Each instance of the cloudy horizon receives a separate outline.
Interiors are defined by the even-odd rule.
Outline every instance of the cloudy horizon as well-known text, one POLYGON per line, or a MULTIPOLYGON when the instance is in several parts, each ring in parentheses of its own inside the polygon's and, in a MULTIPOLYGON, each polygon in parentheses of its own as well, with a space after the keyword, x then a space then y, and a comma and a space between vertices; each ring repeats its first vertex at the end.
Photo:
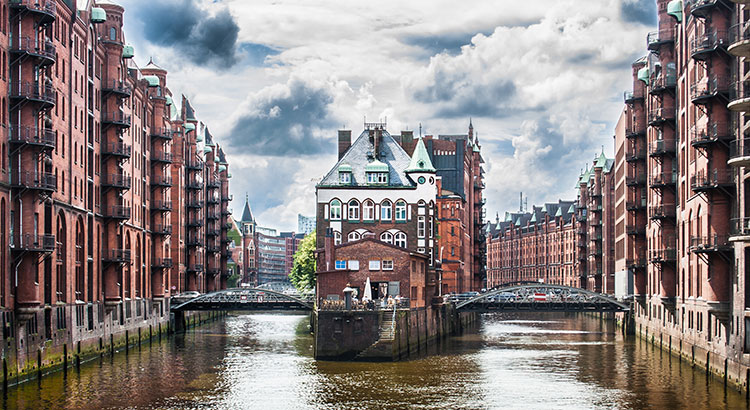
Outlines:
POLYGON ((334 1, 159 0, 124 0, 126 40, 136 47, 136 64, 144 66, 150 57, 169 72, 168 85, 174 94, 185 94, 226 152, 233 176, 230 182, 235 218, 240 218, 246 192, 259 224, 282 230, 296 230, 297 214, 315 215, 314 184, 336 163, 336 130, 344 127, 359 135, 365 120, 387 120, 390 133, 422 126, 424 134, 466 134, 470 117, 479 136, 486 173, 487 217, 518 209, 518 192, 523 190, 529 205, 575 198, 574 184, 581 169, 603 148, 608 156, 613 156, 612 134, 623 105, 622 93, 632 86, 631 63, 646 54, 645 33, 654 29, 656 12, 654 0, 538 0, 521 3, 508 1, 445 1, 385 2, 341 5, 334 1))

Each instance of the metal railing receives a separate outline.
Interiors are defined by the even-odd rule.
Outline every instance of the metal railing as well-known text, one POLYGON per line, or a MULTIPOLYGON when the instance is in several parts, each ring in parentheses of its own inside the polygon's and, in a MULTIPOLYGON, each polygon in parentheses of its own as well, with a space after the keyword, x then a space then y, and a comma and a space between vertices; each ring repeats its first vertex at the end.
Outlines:
POLYGON ((18 234, 10 236, 10 247, 14 250, 37 252, 53 252, 56 248, 55 236, 48 234, 18 234))
POLYGON ((662 249, 651 249, 649 252, 649 257, 650 261, 655 262, 671 262, 676 261, 677 257, 677 250, 674 248, 664 248, 662 249))
POLYGON ((108 207, 105 207, 104 214, 105 217, 119 219, 130 219, 132 211, 131 207, 127 206, 117 205, 113 205, 108 207))
POLYGON ((644 93, 642 89, 636 89, 638 90, 630 91, 625 91, 624 94, 624 101, 626 104, 630 104, 636 101, 644 99, 644 93))
POLYGON ((131 249, 110 249, 108 250, 104 250, 102 255, 102 259, 104 262, 125 263, 131 263, 131 249))
MULTIPOLYGON (((385 311, 394 310, 394 316, 395 314, 395 309, 408 309, 410 306, 410 299, 406 298, 390 298, 390 304, 388 299, 379 299, 366 301, 364 302, 360 300, 353 300, 350 310, 363 311, 385 311)), ((328 300, 322 297, 321 297, 317 305, 318 310, 335 311, 346 311, 345 300, 328 300)))
POLYGON ((662 44, 674 41, 675 29, 663 29, 658 31, 649 32, 647 36, 647 48, 652 51, 662 44))
POLYGON ((750 98, 750 81, 739 81, 734 83, 730 89, 729 97, 730 101, 744 100, 750 98))
POLYGON ((690 96, 694 103, 699 103, 705 99, 721 94, 725 94, 729 92, 730 82, 728 77, 718 76, 710 76, 692 85, 690 89, 690 96))
POLYGON ((151 131, 151 136, 155 138, 172 139, 172 132, 169 128, 165 127, 160 127, 158 128, 153 128, 151 131))
POLYGON ((56 48, 53 42, 48 40, 39 40, 39 39, 26 36, 23 36, 19 38, 13 38, 11 42, 10 49, 11 52, 17 52, 26 53, 45 58, 54 62, 56 55, 56 48))
POLYGON ((653 157, 654 156, 660 156, 666 154, 674 154, 676 149, 676 143, 674 139, 670 140, 657 140, 652 142, 649 146, 649 155, 653 157))
POLYGON ((702 170, 695 175, 691 177, 691 188, 694 190, 700 190, 732 185, 735 183, 735 177, 732 169, 714 169, 706 172, 702 170))
POLYGON ((24 143, 45 146, 51 148, 56 148, 56 139, 55 132, 50 129, 25 126, 10 126, 10 133, 9 137, 11 142, 24 143))
POLYGON ((110 142, 103 145, 103 154, 107 155, 111 155, 127 157, 131 157, 132 153, 132 147, 124 142, 110 142))
POLYGON ((105 92, 111 92, 119 94, 128 96, 132 95, 132 88, 127 83, 123 81, 114 80, 102 81, 102 90, 105 92))
POLYGON ((50 104, 55 104, 56 94, 53 86, 49 84, 44 85, 39 83, 26 82, 22 82, 12 82, 10 89, 10 98, 21 98, 44 102, 50 104))
POLYGON ((130 189, 132 185, 132 177, 128 174, 123 173, 121 174, 106 174, 103 179, 103 185, 119 188, 130 189))
POLYGON ((151 179, 151 184, 155 186, 172 186, 172 180, 171 175, 164 175, 152 174, 151 179))
POLYGON ((118 112, 102 112, 102 122, 105 123, 115 124, 125 126, 130 126, 132 121, 130 115, 127 115, 122 112, 116 111, 118 112))
POLYGON ((714 234, 707 236, 691 236, 690 241, 690 250, 694 252, 701 252, 721 250, 725 250, 731 248, 731 244, 729 241, 729 235, 724 235, 714 234))
POLYGON ((730 231, 732 235, 743 236, 750 236, 750 217, 746 217, 742 218, 732 218, 731 220, 730 231))
POLYGON ((690 50, 692 58, 698 58, 709 52, 716 50, 721 47, 726 47, 729 42, 729 32, 726 30, 715 30, 715 31, 703 34, 691 40, 690 45, 690 50))
POLYGON ((173 266, 173 262, 171 258, 155 258, 152 263, 152 267, 157 268, 169 268, 173 266))
POLYGON ((171 225, 163 224, 156 224, 158 225, 154 225, 152 232, 156 234, 164 235, 168 235, 172 234, 172 227, 171 225))
POLYGON ((668 121, 675 119, 675 111, 674 107, 661 107, 649 111, 648 116, 648 122, 653 125, 668 121))
POLYGON ((650 182, 651 187, 658 187, 676 184, 678 175, 675 173, 670 172, 668 173, 658 173, 651 177, 650 182))
POLYGON ((730 141, 730 159, 746 158, 750 158, 750 138, 739 139, 730 141))
POLYGON ((31 11, 43 13, 52 16, 56 16, 56 4, 55 0, 10 0, 9 4, 11 8, 25 8, 31 11))
POLYGON ((746 21, 742 23, 736 24, 730 27, 729 34, 729 43, 732 44, 745 41, 750 40, 750 25, 748 25, 746 21))
POLYGON ((663 204, 649 207, 649 214, 651 219, 672 218, 676 216, 676 208, 675 204, 663 204))
POLYGON ((12 186, 16 187, 49 191, 55 191, 57 188, 57 177, 51 173, 39 173, 27 171, 12 173, 10 180, 12 186))
POLYGON ((692 127, 690 132, 691 136, 691 143, 693 146, 697 146, 723 140, 728 140, 730 137, 728 123, 722 123, 710 122, 704 127, 700 127, 696 126, 692 127))
POLYGON ((173 159, 171 153, 160 151, 152 151, 152 153, 151 158, 152 162, 162 162, 171 163, 173 159))

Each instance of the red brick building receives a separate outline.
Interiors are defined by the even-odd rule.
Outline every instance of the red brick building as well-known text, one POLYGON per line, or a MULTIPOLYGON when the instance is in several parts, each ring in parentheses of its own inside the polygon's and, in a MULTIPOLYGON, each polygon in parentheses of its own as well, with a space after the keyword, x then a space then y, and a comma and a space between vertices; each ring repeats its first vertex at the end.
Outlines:
POLYGON ((132 336, 140 328, 160 328, 168 319, 168 296, 184 290, 206 291, 221 287, 226 267, 224 219, 228 216, 228 165, 221 149, 212 140, 199 145, 198 136, 210 137, 191 115, 188 100, 174 101, 167 85, 166 71, 151 63, 140 69, 133 60, 134 50, 126 42, 122 32, 124 8, 109 1, 85 4, 75 1, 19 0, 4 3, 0 11, 0 41, 4 65, 0 73, 2 162, 0 193, 0 227, 5 234, 0 241, 0 304, 3 308, 4 336, 3 354, 8 360, 9 376, 35 367, 38 349, 43 349, 42 365, 79 343, 82 352, 98 348, 101 340, 118 339, 129 329, 132 336), (184 169, 192 164, 201 171, 203 183, 192 197, 184 189, 191 181, 184 169), (191 212, 185 208, 191 198, 210 201, 210 205, 191 212), (193 251, 183 251, 192 230, 199 232, 193 251), (188 267, 199 265, 207 267, 190 275, 188 267))

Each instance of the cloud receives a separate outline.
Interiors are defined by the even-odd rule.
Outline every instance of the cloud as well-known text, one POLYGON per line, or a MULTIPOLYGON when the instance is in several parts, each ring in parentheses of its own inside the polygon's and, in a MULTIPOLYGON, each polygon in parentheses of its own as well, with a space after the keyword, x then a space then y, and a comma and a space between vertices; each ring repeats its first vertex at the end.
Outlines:
POLYGON ((172 47, 187 57, 196 65, 209 65, 220 68, 229 68, 238 62, 238 35, 240 28, 237 22, 227 8, 221 8, 211 11, 203 8, 196 0, 161 0, 149 2, 140 7, 136 8, 136 17, 141 20, 145 39, 159 46, 172 47))
POLYGON ((622 0, 620 7, 621 13, 624 20, 649 25, 655 25, 657 20, 656 3, 654 0, 622 0))
POLYGON ((234 152, 266 156, 304 156, 332 150, 335 133, 330 131, 337 123, 332 119, 331 106, 334 102, 337 84, 329 82, 317 82, 307 81, 299 77, 293 77, 285 84, 276 84, 265 88, 252 95, 241 108, 228 137, 234 152))

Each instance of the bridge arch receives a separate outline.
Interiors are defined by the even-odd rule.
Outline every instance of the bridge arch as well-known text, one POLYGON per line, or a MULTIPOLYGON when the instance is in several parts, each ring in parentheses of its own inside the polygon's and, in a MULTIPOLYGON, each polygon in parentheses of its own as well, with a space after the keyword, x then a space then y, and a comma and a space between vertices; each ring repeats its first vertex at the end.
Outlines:
POLYGON ((488 311, 527 311, 550 312, 560 311, 567 312, 607 312, 628 311, 630 306, 610 296, 584 289, 566 286, 540 283, 522 283, 496 288, 488 292, 471 297, 452 296, 451 301, 455 303, 458 310, 488 311))
POLYGON ((288 310, 307 311, 313 309, 313 299, 267 289, 253 288, 231 288, 205 294, 188 300, 179 300, 171 307, 171 311, 190 311, 255 310, 288 310))

